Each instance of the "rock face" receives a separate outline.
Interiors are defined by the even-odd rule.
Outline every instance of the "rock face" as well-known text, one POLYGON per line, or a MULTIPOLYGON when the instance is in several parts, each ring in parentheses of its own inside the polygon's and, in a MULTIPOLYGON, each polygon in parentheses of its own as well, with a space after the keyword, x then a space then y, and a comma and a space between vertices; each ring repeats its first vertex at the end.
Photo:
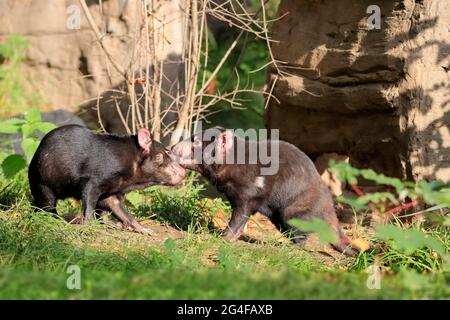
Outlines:
MULTIPOLYGON (((265 113, 265 121, 268 128, 280 128, 280 138, 293 143, 314 158, 324 153, 334 152, 348 155, 352 164, 361 167, 370 167, 379 172, 404 179, 439 178, 450 181, 450 74, 448 70, 450 63, 450 2, 437 0, 374 1, 370 0, 282 0, 279 9, 279 16, 286 16, 274 23, 272 49, 276 59, 285 62, 279 65, 281 70, 289 73, 284 77, 278 77, 273 87, 273 92, 279 102, 272 98, 265 113), (377 4, 381 10, 381 28, 369 30, 368 21, 373 12, 367 13, 368 6, 377 4)), ((277 74, 274 68, 270 68, 268 88, 271 88, 277 74)))
MULTIPOLYGON (((62 108, 72 111, 78 111, 79 106, 86 105, 87 113, 81 115, 90 126, 98 125, 97 112, 92 112, 98 96, 106 96, 100 102, 104 125, 108 131, 123 132, 124 128, 116 112, 116 106, 110 94, 105 94, 106 89, 123 89, 124 80, 113 67, 100 47, 77 0, 39 0, 29 1, 1 0, 0 5, 0 43, 11 34, 18 34, 31 41, 23 67, 25 73, 48 104, 48 111, 62 108), (73 17, 78 14, 80 18, 80 28, 70 28, 73 17)), ((137 70, 145 67, 143 60, 136 52, 145 52, 145 50, 136 50, 135 40, 143 21, 141 1, 115 0, 86 0, 94 19, 104 37, 105 45, 118 64, 125 68, 132 64, 137 70)), ((156 52, 158 61, 176 61, 183 48, 183 31, 181 15, 180 0, 166 1, 149 1, 148 5, 164 27, 160 28, 163 35, 156 52)), ((173 62, 167 64, 165 76, 167 93, 178 79, 182 66, 173 62)), ((118 101, 122 109, 128 106, 127 101, 118 101)))

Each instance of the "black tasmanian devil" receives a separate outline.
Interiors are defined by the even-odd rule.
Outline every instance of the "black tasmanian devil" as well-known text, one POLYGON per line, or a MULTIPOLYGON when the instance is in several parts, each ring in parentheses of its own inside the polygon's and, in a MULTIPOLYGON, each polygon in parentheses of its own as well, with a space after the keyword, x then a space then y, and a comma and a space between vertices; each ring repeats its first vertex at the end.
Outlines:
POLYGON ((219 191, 224 192, 232 207, 233 211, 232 216, 224 235, 226 239, 232 241, 238 239, 250 215, 259 212, 267 216, 280 231, 290 233, 295 243, 300 243, 306 238, 306 233, 288 224, 289 220, 296 218, 307 220, 316 217, 321 218, 335 230, 339 240, 331 245, 336 249, 347 254, 354 254, 353 250, 347 247, 349 240, 343 234, 340 228, 334 208, 331 193, 321 179, 312 161, 301 151, 296 147, 286 142, 274 140, 267 140, 255 142, 242 139, 230 131, 217 127, 200 132, 177 144, 171 149, 182 166, 199 172, 217 187, 219 191), (266 150, 270 157, 271 165, 267 167, 268 162, 263 158, 260 150, 266 150), (250 161, 257 151, 256 160, 250 161))
POLYGON ((35 206, 56 213, 56 200, 71 197, 82 200, 83 222, 93 217, 96 210, 103 211, 108 211, 118 218, 125 228, 142 233, 151 232, 139 224, 127 211, 123 204, 125 194, 131 190, 142 189, 154 184, 169 185, 175 185, 181 182, 186 176, 186 170, 173 160, 171 151, 166 149, 159 143, 152 140, 150 133, 147 129, 139 129, 137 135, 127 136, 120 136, 108 134, 96 134, 79 125, 66 125, 53 130, 46 135, 41 142, 30 164, 28 174, 31 191, 35 206))

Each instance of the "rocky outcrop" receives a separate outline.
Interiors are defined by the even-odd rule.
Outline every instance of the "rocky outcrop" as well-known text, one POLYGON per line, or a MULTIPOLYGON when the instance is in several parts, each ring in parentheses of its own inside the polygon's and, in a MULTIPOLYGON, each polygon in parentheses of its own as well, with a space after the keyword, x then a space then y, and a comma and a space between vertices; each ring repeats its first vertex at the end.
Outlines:
MULTIPOLYGON (((289 75, 277 78, 272 91, 279 101, 271 99, 264 116, 267 127, 280 129, 280 137, 293 143, 313 157, 332 152, 348 155, 352 164, 361 167, 370 167, 380 172, 405 179, 434 178, 450 181, 450 74, 448 70, 450 63, 450 2, 437 0, 360 1, 342 0, 282 0, 279 9, 279 16, 285 16, 274 23, 272 49, 276 59, 285 62, 279 67, 289 75), (381 29, 369 29, 367 8, 371 5, 378 5, 381 10, 381 29)), ((272 88, 277 72, 270 68, 268 88, 272 88)))
MULTIPOLYGON (((100 102, 103 124, 108 131, 123 132, 124 128, 116 112, 116 104, 111 94, 105 94, 106 89, 124 89, 124 80, 108 61, 88 23, 78 0, 44 0, 26 1, 4 0, 0 2, 0 42, 12 34, 18 34, 29 40, 31 44, 26 55, 23 71, 37 90, 41 93, 47 104, 47 110, 62 108, 72 111, 78 111, 79 106, 86 105, 85 112, 80 115, 91 126, 97 126, 98 122, 96 109, 98 96, 105 96, 100 102), (79 12, 81 20, 80 29, 69 28, 71 17, 79 12)), ((104 37, 105 45, 118 64, 125 68, 131 64, 138 70, 145 67, 142 57, 138 53, 146 52, 135 47, 136 39, 143 20, 141 1, 115 0, 94 1, 88 0, 87 3, 95 21, 104 37)), ((156 60, 165 62, 165 74, 164 91, 171 92, 170 88, 179 78, 179 74, 183 68, 180 64, 175 63, 181 54, 183 46, 183 34, 180 1, 149 1, 149 7, 159 20, 162 37, 158 44, 156 60)), ((120 100, 119 105, 123 108, 128 108, 127 100, 120 100)), ((167 106, 169 101, 164 102, 167 106)))

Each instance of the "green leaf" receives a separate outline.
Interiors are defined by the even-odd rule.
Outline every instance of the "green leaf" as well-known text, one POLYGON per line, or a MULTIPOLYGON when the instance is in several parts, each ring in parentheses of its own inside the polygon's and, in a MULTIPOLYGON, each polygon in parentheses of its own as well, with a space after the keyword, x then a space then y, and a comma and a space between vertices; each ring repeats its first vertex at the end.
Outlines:
POLYGON ((56 128, 56 127, 57 126, 52 123, 46 122, 28 122, 22 125, 22 135, 23 139, 31 137, 35 131, 39 131, 45 134, 52 130, 56 128))
MULTIPOLYGON (((408 230, 403 230, 402 228, 392 225, 382 225, 377 228, 377 237, 380 239, 390 243, 391 246, 396 249, 404 252, 411 253, 417 249, 418 249, 417 245, 410 241, 412 237, 408 232, 408 230)), ((420 239, 415 239, 415 242, 422 241, 424 237, 416 234, 420 239)))
POLYGON ((354 168, 349 164, 343 161, 338 163, 336 163, 333 159, 329 161, 329 167, 332 173, 336 175, 340 181, 345 182, 343 181, 348 181, 349 184, 354 185, 352 184, 357 184, 357 180, 356 176, 360 175, 359 174, 359 170, 355 168, 354 168))
POLYGON ((39 122, 35 124, 35 129, 45 134, 58 127, 54 124, 49 122, 39 122))
MULTIPOLYGON (((426 204, 435 205, 443 204, 450 207, 450 187, 442 181, 438 180, 429 182, 423 180, 416 183, 411 181, 403 182, 396 178, 387 177, 382 174, 378 174, 374 171, 370 169, 363 169, 361 170, 354 168, 349 164, 345 162, 336 163, 334 160, 330 160, 329 165, 330 170, 342 181, 346 181, 350 184, 356 184, 359 176, 372 181, 379 185, 391 186, 395 188, 398 198, 402 200, 409 198, 413 200, 418 199, 423 199, 426 204)), ((392 203, 397 204, 398 202, 395 196, 385 193, 369 194, 369 193, 357 199, 351 199, 339 198, 339 201, 352 205, 357 210, 364 208, 368 202, 378 203, 382 201, 388 200, 392 203)))
POLYGON ((428 247, 435 251, 440 255, 442 256, 445 254, 445 250, 443 245, 440 243, 438 239, 432 236, 428 236, 426 239, 426 241, 427 247, 428 247))
POLYGON ((38 109, 34 108, 32 109, 26 113, 25 114, 25 119, 29 124, 42 121, 41 120, 41 115, 38 109))
POLYGON ((25 138, 31 137, 32 133, 35 131, 35 127, 34 124, 26 123, 24 124, 23 124, 21 129, 22 133, 22 139, 27 139, 25 138))
POLYGON ((388 185, 392 186, 396 188, 397 193, 400 193, 404 188, 404 186, 400 179, 387 177, 382 174, 378 174, 374 171, 371 169, 365 169, 359 171, 360 173, 365 179, 374 181, 378 184, 384 185, 388 185))
POLYGON ((378 192, 374 193, 368 193, 362 196, 355 198, 347 198, 343 196, 338 196, 337 199, 340 202, 345 203, 351 205, 354 209, 358 210, 368 207, 366 206, 370 203, 380 204, 378 203, 388 200, 392 203, 398 205, 398 201, 392 193, 386 192, 378 192))
POLYGON ((430 185, 426 186, 426 182, 425 182, 420 181, 418 189, 420 190, 421 194, 425 201, 426 202, 430 204, 443 204, 447 206, 448 207, 450 207, 450 188, 443 188, 439 190, 433 190, 430 185))
POLYGON ((5 120, 0 122, 0 133, 6 134, 10 134, 19 133, 21 129, 21 126, 26 122, 23 120, 14 118, 12 119, 5 120))
POLYGON ((3 173, 6 178, 11 178, 26 167, 26 162, 22 156, 20 155, 11 155, 4 159, 2 163, 2 169, 3 173))
POLYGON ((437 252, 438 254, 442 255, 446 252, 444 248, 437 238, 430 235, 426 236, 424 232, 418 229, 413 229, 413 228, 405 230, 397 226, 391 225, 382 225, 377 228, 377 237, 381 239, 390 243, 392 247, 404 252, 408 254, 412 254, 416 250, 426 247, 431 249, 437 252))
POLYGON ((39 145, 39 141, 37 139, 33 138, 24 138, 21 144, 22 149, 24 153, 28 163, 30 162, 39 145))
POLYGON ((303 220, 297 219, 293 219, 288 222, 291 225, 303 231, 308 232, 314 232, 318 234, 319 240, 323 243, 334 243, 338 241, 336 233, 331 226, 330 226, 321 219, 315 218, 310 221, 303 220))

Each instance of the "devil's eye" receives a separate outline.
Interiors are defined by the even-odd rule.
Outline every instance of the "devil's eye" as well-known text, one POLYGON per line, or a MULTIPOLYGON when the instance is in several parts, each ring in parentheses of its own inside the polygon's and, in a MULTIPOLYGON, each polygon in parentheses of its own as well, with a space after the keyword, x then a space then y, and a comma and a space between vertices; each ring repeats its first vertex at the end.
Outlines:
POLYGON ((168 150, 169 151, 165 152, 166 157, 171 158, 169 159, 174 159, 174 155, 172 151, 168 150))

